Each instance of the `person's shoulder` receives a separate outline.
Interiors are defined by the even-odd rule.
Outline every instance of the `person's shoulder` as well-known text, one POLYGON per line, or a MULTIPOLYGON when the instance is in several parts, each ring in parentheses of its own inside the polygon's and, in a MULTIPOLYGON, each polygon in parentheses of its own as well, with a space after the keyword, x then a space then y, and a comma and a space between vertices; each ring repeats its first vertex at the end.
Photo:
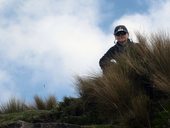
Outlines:
POLYGON ((133 42, 134 47, 135 46, 139 46, 141 44, 137 42, 133 42))
POLYGON ((136 50, 141 48, 141 44, 137 42, 133 42, 133 44, 131 46, 132 49, 136 49, 136 50))
POLYGON ((108 49, 106 53, 105 52, 105 56, 109 56, 115 53, 115 52, 117 48, 116 44, 114 45, 108 49))
POLYGON ((138 42, 134 42, 134 41, 129 39, 128 42, 128 44, 135 46, 138 46, 140 44, 138 42))
POLYGON ((127 43, 128 42, 130 44, 134 44, 137 43, 132 40, 133 39, 128 39, 127 43))
POLYGON ((138 42, 134 42, 134 41, 129 39, 128 42, 128 47, 133 49, 134 48, 140 47, 139 46, 140 44, 138 42))
POLYGON ((113 50, 117 47, 117 43, 115 44, 108 49, 108 51, 112 51, 113 50))

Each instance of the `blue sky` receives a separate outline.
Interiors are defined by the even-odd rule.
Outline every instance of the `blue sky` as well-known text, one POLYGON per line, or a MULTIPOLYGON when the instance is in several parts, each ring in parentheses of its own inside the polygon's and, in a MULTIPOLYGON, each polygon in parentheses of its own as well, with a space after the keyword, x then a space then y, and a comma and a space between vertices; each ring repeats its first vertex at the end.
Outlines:
POLYGON ((100 58, 107 50, 110 47, 114 44, 113 30, 116 25, 121 24, 126 25, 129 30, 131 38, 135 40, 134 32, 139 31, 147 33, 162 30, 168 31, 169 27, 170 17, 169 13, 170 2, 167 0, 126 0, 126 4, 123 0, 43 0, 39 1, 33 0, 0 0, 0 61, 1 59, 0 68, 0 102, 3 102, 14 96, 27 101, 31 101, 36 94, 45 97, 51 94, 55 95, 58 100, 62 100, 63 96, 76 96, 76 92, 74 87, 75 77, 77 75, 85 77, 95 72, 100 73, 101 71, 98 62, 100 58))
POLYGON ((148 9, 149 9, 149 5, 150 1, 148 0, 147 1, 145 0, 141 1, 143 0, 127 0, 125 4, 125 1, 123 0, 102 0, 102 3, 100 5, 101 15, 103 16, 102 19, 100 26, 105 32, 105 28, 107 33, 107 28, 108 30, 111 24, 112 24, 115 19, 119 19, 120 18, 124 15, 130 15, 136 13, 147 13, 148 9))

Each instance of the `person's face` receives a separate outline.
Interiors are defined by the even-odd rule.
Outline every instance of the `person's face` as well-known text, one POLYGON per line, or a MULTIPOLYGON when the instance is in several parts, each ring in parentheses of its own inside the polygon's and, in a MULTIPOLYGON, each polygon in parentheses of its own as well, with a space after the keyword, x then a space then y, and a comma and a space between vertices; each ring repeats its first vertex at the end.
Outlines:
POLYGON ((115 38, 118 42, 123 43, 127 42, 129 35, 128 33, 121 31, 123 32, 118 32, 115 36, 115 38))

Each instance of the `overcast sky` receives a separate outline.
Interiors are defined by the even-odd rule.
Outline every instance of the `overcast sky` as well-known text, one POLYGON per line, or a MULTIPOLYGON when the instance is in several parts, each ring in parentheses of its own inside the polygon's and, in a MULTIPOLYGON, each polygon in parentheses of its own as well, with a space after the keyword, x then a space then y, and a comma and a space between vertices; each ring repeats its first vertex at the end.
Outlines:
POLYGON ((159 30, 169 31, 170 27, 170 0, 128 0, 124 3, 125 0, 39 0, 0 0, 0 102, 3 102, 13 96, 23 99, 30 102, 35 94, 45 97, 51 94, 55 95, 59 101, 65 96, 76 96, 76 92, 74 87, 75 75, 86 76, 95 72, 100 73, 101 71, 98 62, 101 57, 114 43, 113 31, 115 26, 119 24, 125 24, 129 30, 131 38, 135 40, 134 32, 139 31, 148 33, 151 32, 156 32, 159 30))

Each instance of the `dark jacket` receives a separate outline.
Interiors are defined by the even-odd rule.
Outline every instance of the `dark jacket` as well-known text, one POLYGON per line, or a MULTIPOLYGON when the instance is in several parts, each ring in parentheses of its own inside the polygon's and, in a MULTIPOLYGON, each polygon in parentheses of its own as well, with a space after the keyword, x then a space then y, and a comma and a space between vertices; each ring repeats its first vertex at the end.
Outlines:
POLYGON ((124 51, 127 46, 132 45, 133 45, 133 42, 132 41, 128 39, 128 42, 126 44, 122 45, 121 43, 117 42, 116 45, 115 45, 108 50, 101 59, 100 58, 99 64, 102 70, 104 70, 108 65, 109 64, 110 64, 113 59, 116 60, 115 56, 116 56, 124 51))

